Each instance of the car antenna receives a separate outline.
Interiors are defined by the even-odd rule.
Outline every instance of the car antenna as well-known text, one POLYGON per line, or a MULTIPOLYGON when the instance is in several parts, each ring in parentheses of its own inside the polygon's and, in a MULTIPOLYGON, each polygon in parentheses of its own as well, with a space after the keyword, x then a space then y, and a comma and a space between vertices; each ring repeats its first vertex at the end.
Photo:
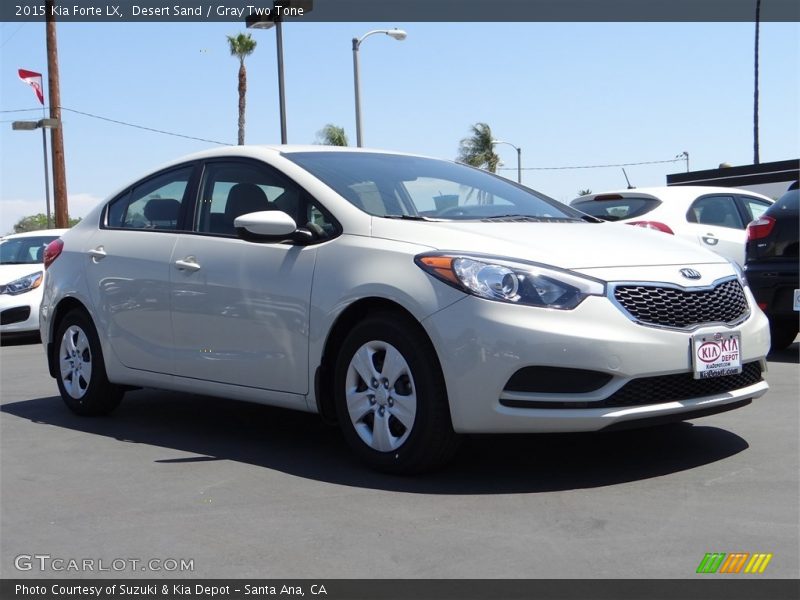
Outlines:
POLYGON ((630 181, 624 168, 622 168, 623 173, 625 177, 627 184, 627 189, 635 189, 635 186, 631 185, 630 181))

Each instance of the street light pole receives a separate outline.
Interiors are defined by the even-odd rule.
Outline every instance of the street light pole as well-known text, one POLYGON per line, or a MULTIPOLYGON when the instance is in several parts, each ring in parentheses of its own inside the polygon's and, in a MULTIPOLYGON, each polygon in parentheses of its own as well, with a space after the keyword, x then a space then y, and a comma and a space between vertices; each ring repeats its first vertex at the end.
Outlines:
POLYGON ((372 35, 382 33, 387 35, 398 41, 403 41, 407 36, 407 32, 396 28, 391 30, 373 30, 368 32, 359 38, 353 38, 352 43, 354 72, 355 104, 356 128, 357 147, 363 147, 361 110, 360 93, 360 79, 359 50, 361 43, 367 38, 372 35))
POLYGON ((276 28, 276 43, 278 78, 280 126, 281 130, 281 144, 288 144, 286 117, 283 48, 282 31, 282 15, 290 9, 298 11, 300 16, 313 10, 313 0, 284 0, 280 3, 275 2, 267 15, 253 15, 246 18, 246 28, 263 29, 276 28))
POLYGON ((284 78, 283 47, 282 34, 282 20, 279 14, 275 19, 276 33, 277 60, 278 76, 279 98, 280 121, 281 133, 281 144, 288 144, 286 117, 284 78))
POLYGON ((522 178, 521 155, 521 148, 509 142, 500 140, 492 140, 491 143, 494 144, 506 144, 516 149, 517 155, 517 163, 518 179, 518 183, 522 184, 522 178))
POLYGON ((57 129, 59 125, 58 119, 44 118, 37 121, 16 121, 12 122, 12 130, 34 130, 38 128, 42 129, 43 143, 44 175, 46 203, 46 211, 47 227, 51 228, 52 224, 49 179, 49 169, 47 153, 46 129, 57 129))

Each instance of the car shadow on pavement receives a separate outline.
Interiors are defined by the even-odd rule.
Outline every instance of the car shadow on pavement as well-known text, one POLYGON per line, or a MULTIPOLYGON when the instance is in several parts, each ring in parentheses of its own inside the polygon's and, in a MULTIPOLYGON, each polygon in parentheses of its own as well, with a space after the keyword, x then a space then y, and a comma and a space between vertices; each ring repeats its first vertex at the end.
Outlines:
POLYGON ((81 418, 68 411, 59 397, 38 398, 1 405, 0 411, 37 423, 113 438, 126 443, 146 444, 180 452, 177 457, 167 450, 152 468, 202 468, 194 464, 217 460, 237 461, 333 484, 400 492, 432 494, 482 494, 535 493, 599 487, 663 476, 724 459, 749 448, 747 442, 736 434, 711 426, 678 423, 652 428, 611 433, 516 435, 485 435, 468 437, 452 464, 437 472, 411 477, 400 477, 373 472, 357 461, 336 428, 324 424, 316 415, 197 395, 149 390, 130 392, 112 417, 81 418))
POLYGON ((796 364, 800 364, 800 342, 795 342, 786 349, 771 352, 768 356, 769 362, 796 364))

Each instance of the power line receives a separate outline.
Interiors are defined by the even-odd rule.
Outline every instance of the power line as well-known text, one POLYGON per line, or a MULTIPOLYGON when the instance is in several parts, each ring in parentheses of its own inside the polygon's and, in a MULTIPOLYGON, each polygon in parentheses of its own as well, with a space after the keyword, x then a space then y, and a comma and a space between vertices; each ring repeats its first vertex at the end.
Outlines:
MULTIPOLYGON (((522 170, 558 170, 581 169, 604 168, 619 167, 655 164, 673 163, 685 160, 683 157, 668 160, 648 161, 613 164, 592 165, 572 166, 550 167, 523 167, 522 170)), ((512 170, 516 171, 517 167, 501 167, 497 170, 512 170)))
POLYGON ((171 136, 198 141, 206 142, 226 146, 234 145, 232 144, 209 139, 196 137, 158 129, 117 120, 86 112, 64 107, 61 107, 61 110, 101 120, 121 125, 171 136))
POLYGON ((38 111, 42 110, 42 106, 38 108, 17 109, 11 110, 0 110, 0 113, 6 113, 25 112, 38 111))
POLYGON ((16 30, 4 41, 0 45, 0 49, 4 47, 27 23, 28 22, 22 22, 16 30))

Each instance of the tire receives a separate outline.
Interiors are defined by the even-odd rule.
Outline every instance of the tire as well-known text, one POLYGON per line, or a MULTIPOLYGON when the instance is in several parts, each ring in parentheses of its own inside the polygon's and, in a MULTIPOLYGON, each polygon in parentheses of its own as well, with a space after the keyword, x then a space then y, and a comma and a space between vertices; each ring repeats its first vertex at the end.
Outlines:
POLYGON ((123 388, 108 381, 100 343, 96 330, 87 314, 81 310, 71 310, 59 324, 53 350, 57 369, 57 383, 62 398, 68 407, 77 414, 84 416, 96 416, 109 414, 118 406, 124 393, 123 388))
POLYGON ((794 341, 798 333, 798 323, 796 319, 773 319, 770 319, 771 351, 778 351, 788 348, 794 341))
POLYGON ((429 340, 416 322, 395 313, 379 313, 368 317, 356 325, 344 340, 337 358, 334 374, 335 400, 338 421, 346 441, 366 464, 380 471, 399 474, 419 473, 441 467, 452 458, 457 451, 460 439, 453 431, 444 380, 438 360, 429 340))

